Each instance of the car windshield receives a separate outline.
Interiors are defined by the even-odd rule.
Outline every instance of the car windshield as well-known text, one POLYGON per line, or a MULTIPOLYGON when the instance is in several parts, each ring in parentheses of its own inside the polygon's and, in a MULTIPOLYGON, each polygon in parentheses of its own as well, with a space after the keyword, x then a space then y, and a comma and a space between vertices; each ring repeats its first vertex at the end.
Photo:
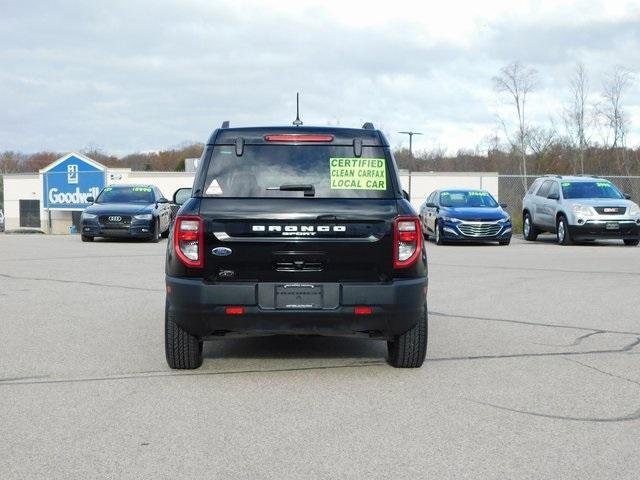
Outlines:
POLYGON ((146 204, 154 202, 154 198, 153 189, 150 187, 142 187, 135 186, 131 187, 108 187, 104 188, 97 198, 95 203, 142 203, 146 204))
POLYGON ((440 205, 444 207, 459 208, 495 208, 499 206, 489 192, 477 190, 470 190, 468 191, 444 191, 440 193, 440 205))
POLYGON ((561 184, 563 196, 566 199, 579 199, 594 198, 617 199, 623 199, 624 196, 614 185, 607 181, 588 182, 582 181, 577 182, 562 182, 561 184))
POLYGON ((391 184, 390 167, 383 148, 363 146, 361 156, 354 158, 354 146, 318 145, 281 145, 247 145, 241 157, 236 154, 233 146, 216 146, 212 154, 204 189, 204 196, 211 197, 271 198, 276 197, 354 198, 393 198, 393 185, 391 184))

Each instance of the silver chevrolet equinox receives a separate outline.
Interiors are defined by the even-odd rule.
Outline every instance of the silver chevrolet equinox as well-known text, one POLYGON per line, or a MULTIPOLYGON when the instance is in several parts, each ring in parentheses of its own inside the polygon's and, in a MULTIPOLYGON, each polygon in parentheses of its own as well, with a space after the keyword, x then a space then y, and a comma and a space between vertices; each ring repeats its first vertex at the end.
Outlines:
POLYGON ((640 207, 630 200, 630 196, 622 193, 608 180, 595 177, 548 175, 535 180, 523 199, 523 233, 525 240, 534 241, 541 232, 556 232, 557 243, 567 245, 577 241, 589 241, 599 239, 622 239, 627 246, 637 246, 640 238, 640 207))

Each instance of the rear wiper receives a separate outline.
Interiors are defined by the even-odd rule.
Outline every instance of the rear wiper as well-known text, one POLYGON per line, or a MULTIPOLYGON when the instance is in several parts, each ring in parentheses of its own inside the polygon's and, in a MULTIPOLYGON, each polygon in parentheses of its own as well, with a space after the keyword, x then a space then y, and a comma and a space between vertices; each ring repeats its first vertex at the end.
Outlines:
POLYGON ((304 196, 315 197, 315 189, 314 185, 310 184, 284 184, 286 185, 267 187, 266 190, 285 191, 300 191, 304 192, 304 196))

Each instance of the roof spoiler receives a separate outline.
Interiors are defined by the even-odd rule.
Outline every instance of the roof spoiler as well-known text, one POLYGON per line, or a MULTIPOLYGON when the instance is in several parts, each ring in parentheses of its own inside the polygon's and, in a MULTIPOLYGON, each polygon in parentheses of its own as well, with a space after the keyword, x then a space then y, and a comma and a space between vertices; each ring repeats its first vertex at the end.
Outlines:
POLYGON ((231 123, 227 120, 226 120, 222 122, 221 128, 229 128, 230 124, 231 123))

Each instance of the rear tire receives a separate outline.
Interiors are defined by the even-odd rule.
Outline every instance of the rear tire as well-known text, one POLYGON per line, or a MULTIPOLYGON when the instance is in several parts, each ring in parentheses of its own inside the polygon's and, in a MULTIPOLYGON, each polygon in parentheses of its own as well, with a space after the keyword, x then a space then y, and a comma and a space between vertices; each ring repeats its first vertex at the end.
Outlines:
POLYGON ((533 223, 531 216, 528 212, 525 212, 523 216, 523 236, 525 240, 530 241, 535 241, 537 238, 539 232, 538 232, 533 223))
POLYGON ((561 245, 572 245, 573 243, 568 227, 567 219, 564 215, 560 215, 557 220, 556 225, 556 231, 557 243, 561 245))
POLYGON ((640 242, 640 240, 636 239, 626 239, 625 238, 624 243, 626 246, 638 246, 640 242))
POLYGON ((81 235, 81 241, 84 242, 93 242, 94 238, 93 236, 81 235))
POLYGON ((429 234, 428 234, 423 221, 422 217, 420 217, 420 222, 422 234, 424 239, 427 240, 429 239, 429 234))
POLYGON ((150 242, 154 243, 158 243, 160 239, 159 222, 157 218, 154 223, 154 228, 153 235, 150 240, 150 242))
POLYGON ((203 359, 202 351, 203 349, 203 344, 202 340, 190 334, 184 330, 174 322, 174 316, 169 310, 168 303, 166 303, 165 310, 165 350, 167 363, 171 369, 194 369, 198 368, 202 365, 203 359))
POLYGON ((388 351, 388 361, 391 366, 398 368, 418 368, 422 366, 426 356, 428 332, 428 319, 427 306, 425 302, 422 313, 420 316, 416 325, 403 334, 394 336, 393 340, 387 341, 388 351))

